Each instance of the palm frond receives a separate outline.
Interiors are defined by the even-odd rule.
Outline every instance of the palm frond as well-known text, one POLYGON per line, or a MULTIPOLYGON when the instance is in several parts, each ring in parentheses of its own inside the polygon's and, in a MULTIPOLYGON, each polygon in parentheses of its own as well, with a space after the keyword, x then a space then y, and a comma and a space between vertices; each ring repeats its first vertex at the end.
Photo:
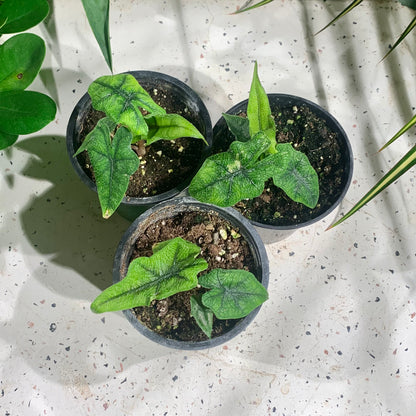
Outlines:
POLYGON ((359 5, 363 0, 355 0, 350 4, 340 13, 324 27, 315 34, 316 35, 320 33, 333 24, 348 13, 349 12, 359 5))
POLYGON ((390 139, 384 146, 380 148, 379 152, 381 152, 383 150, 396 140, 408 130, 413 126, 416 124, 416 115, 407 123, 390 139))
POLYGON ((404 39, 411 31, 416 25, 416 15, 415 17, 410 23, 404 31, 399 38, 394 44, 390 50, 385 54, 381 61, 385 59, 404 39))
POLYGON ((342 218, 330 226, 328 229, 332 228, 349 218, 363 206, 371 200, 387 187, 401 176, 412 167, 416 164, 416 144, 384 177, 383 177, 368 193, 367 193, 355 204, 353 208, 346 213, 342 218))
POLYGON ((250 5, 252 2, 252 0, 248 0, 242 7, 233 13, 233 14, 237 14, 251 10, 265 5, 272 2, 274 0, 264 0, 257 3, 251 6, 250 5))

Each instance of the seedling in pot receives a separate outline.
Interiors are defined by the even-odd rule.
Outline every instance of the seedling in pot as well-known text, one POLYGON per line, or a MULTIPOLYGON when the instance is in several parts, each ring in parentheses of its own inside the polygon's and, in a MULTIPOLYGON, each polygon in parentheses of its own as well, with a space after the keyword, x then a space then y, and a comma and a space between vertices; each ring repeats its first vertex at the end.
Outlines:
POLYGON ((152 301, 165 299, 177 293, 191 290, 199 286, 209 290, 204 293, 191 297, 191 313, 198 325, 207 336, 211 338, 214 314, 218 319, 238 319, 246 316, 268 298, 267 291, 251 272, 242 270, 214 269, 198 278, 198 274, 208 268, 208 264, 200 255, 200 248, 195 244, 178 237, 160 243, 153 246, 153 255, 149 257, 140 257, 135 259, 130 263, 126 276, 119 282, 104 290, 91 304, 91 310, 96 313, 123 310, 141 306, 149 306, 152 301))
POLYGON ((75 156, 86 150, 89 156, 94 174, 103 217, 108 219, 119 206, 127 190, 130 176, 138 169, 140 163, 139 154, 144 155, 147 146, 159 140, 173 140, 184 137, 206 140, 194 125, 179 114, 167 114, 164 108, 158 105, 131 74, 120 74, 100 77, 91 84, 88 90, 93 108, 105 113, 105 117, 99 120, 96 126, 87 136, 75 154, 75 156))
POLYGON ((204 163, 190 184, 189 191, 191 196, 201 201, 211 203, 220 206, 232 206, 244 199, 250 199, 258 196, 263 192, 266 181, 271 178, 276 186, 282 189, 293 201, 301 203, 312 209, 317 205, 319 197, 319 187, 318 176, 305 154, 294 149, 290 143, 276 143, 276 127, 272 114, 268 98, 259 80, 256 62, 249 97, 247 111, 247 117, 236 115, 223 114, 229 129, 235 137, 228 151, 210 156, 204 163))

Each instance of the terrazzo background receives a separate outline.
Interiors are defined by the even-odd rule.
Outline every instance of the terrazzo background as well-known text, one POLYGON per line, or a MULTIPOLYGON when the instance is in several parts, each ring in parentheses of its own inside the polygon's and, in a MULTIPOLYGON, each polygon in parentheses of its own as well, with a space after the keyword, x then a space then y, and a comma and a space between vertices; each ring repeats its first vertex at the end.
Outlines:
POLYGON ((65 149, 64 137, 69 114, 92 80, 109 72, 91 33, 80 2, 54 2, 53 19, 33 31, 47 40, 48 50, 41 76, 30 89, 47 92, 59 103, 56 121, 33 136, 22 136, 12 149, 0 152, 1 175, 0 294, 0 415, 282 415, 413 415, 416 403, 416 307, 415 303, 416 243, 415 172, 410 172, 344 224, 330 231, 323 231, 340 211, 345 211, 414 144, 415 130, 379 155, 376 150, 414 114, 416 102, 415 32, 386 61, 378 62, 415 13, 391 0, 365 0, 357 10, 319 35, 312 36, 350 2, 346 1, 278 0, 258 10, 240 15, 229 15, 244 1, 188 0, 121 0, 111 2, 111 27, 114 73, 137 69, 160 70, 185 81, 203 97, 214 123, 223 111, 247 97, 254 59, 258 61, 260 77, 267 91, 300 95, 324 106, 340 121, 352 142, 355 166, 353 182, 340 209, 325 220, 278 242, 268 241, 267 248, 271 264, 270 297, 246 332, 224 346, 197 352, 171 350, 155 345, 134 331, 121 313, 93 315, 88 306, 94 297, 111 283, 112 255, 128 223, 120 217, 102 221, 95 195, 83 187, 71 168, 65 149))

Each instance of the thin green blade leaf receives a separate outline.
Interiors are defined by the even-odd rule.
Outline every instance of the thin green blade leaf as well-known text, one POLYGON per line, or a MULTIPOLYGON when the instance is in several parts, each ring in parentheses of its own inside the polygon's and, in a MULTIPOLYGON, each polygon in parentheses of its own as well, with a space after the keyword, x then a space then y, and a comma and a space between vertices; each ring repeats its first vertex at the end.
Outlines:
POLYGON ((232 14, 237 14, 251 10, 265 5, 272 2, 274 0, 263 0, 251 6, 250 5, 252 1, 248 1, 239 9, 232 14))
POLYGON ((274 167, 272 175, 273 181, 275 185, 283 190, 293 201, 302 203, 310 208, 314 208, 317 204, 319 197, 319 181, 317 173, 311 165, 306 155, 294 149, 291 144, 287 143, 277 144, 277 153, 269 156, 259 163, 267 163, 267 159, 271 160, 274 167))
POLYGON ((391 48, 384 56, 382 59, 383 60, 402 42, 409 33, 413 30, 416 25, 416 16, 410 23, 404 31, 399 38, 394 44, 391 48))
POLYGON ((166 114, 165 110, 157 105, 151 98, 149 94, 144 90, 133 76, 129 74, 119 74, 117 75, 100 77, 90 85, 88 92, 91 97, 93 107, 97 110, 105 112, 107 116, 125 126, 132 132, 133 136, 146 136, 148 132, 148 128, 140 109, 144 109, 151 114, 166 114))
POLYGON ((148 306, 152 300, 164 299, 174 294, 195 288, 198 283, 197 274, 207 268, 207 263, 204 259, 196 257, 200 254, 200 248, 196 245, 178 237, 171 240, 160 249, 153 253, 152 257, 141 257, 134 260, 130 263, 127 274, 124 279, 103 291, 91 304, 91 311, 98 313, 128 309, 140 306, 148 306))
POLYGON ((213 326, 213 312, 202 304, 201 296, 193 296, 190 298, 191 310, 191 316, 194 318, 198 325, 208 338, 211 338, 213 326))
POLYGON ((17 141, 18 137, 18 135, 13 135, 0 131, 0 150, 2 150, 12 145, 17 141))
POLYGON ((243 142, 250 140, 249 121, 247 117, 243 117, 236 115, 232 115, 225 113, 222 114, 227 124, 228 128, 235 137, 236 140, 243 142))
POLYGON ((401 136, 408 130, 415 125, 416 125, 416 114, 412 119, 401 128, 382 148, 380 148, 379 152, 383 150, 396 140, 401 136))
POLYGON ((0 46, 0 91, 23 90, 30 85, 39 72, 42 63, 45 55, 45 43, 39 36, 28 33, 16 35, 7 40, 4 44, 0 46))
POLYGON ((201 139, 207 144, 207 143, 204 137, 193 124, 178 114, 166 114, 162 115, 153 115, 145 118, 148 128, 148 134, 146 138, 146 143, 149 145, 159 140, 174 140, 179 138, 186 137, 201 139))
POLYGON ((0 92, 0 122, 1 130, 12 135, 29 134, 39 130, 55 119, 56 109, 56 104, 51 98, 39 92, 27 91, 19 91, 12 91, 0 92))
POLYGON ((81 0, 90 25, 99 46, 109 68, 112 72, 112 61, 109 24, 109 11, 110 9, 109 0, 81 0))
POLYGON ((49 13, 49 5, 47 0, 6 0, 0 3, 0 22, 5 22, 0 29, 0 32, 5 34, 21 32, 26 30, 40 23, 49 13))
POLYGON ((246 198, 253 198, 258 196, 262 193, 267 174, 262 167, 258 168, 256 166, 257 159, 269 146, 269 141, 263 132, 260 132, 248 142, 240 142, 236 141, 231 144, 229 151, 214 155, 207 158, 202 166, 192 180, 189 188, 189 192, 191 196, 198 200, 214 204, 220 206, 231 206, 246 198))
POLYGON ((268 97, 258 77, 257 67, 257 63, 256 61, 254 68, 247 109, 247 117, 249 121, 249 131, 251 138, 260 131, 264 132, 269 139, 270 143, 269 153, 275 153, 276 137, 276 128, 275 123, 271 115, 271 111, 268 97))
POLYGON ((120 204, 128 187, 130 175, 134 173, 139 167, 139 160, 137 156, 131 148, 131 141, 132 135, 126 128, 120 127, 117 131, 112 140, 111 139, 108 119, 105 118, 98 121, 96 128, 89 134, 84 142, 85 144, 78 150, 77 154, 83 150, 87 150, 90 158, 95 177, 96 184, 103 217, 108 218, 113 214, 120 204))
POLYGON ((349 218, 363 206, 370 201, 392 183, 398 179, 402 175, 412 167, 416 164, 416 145, 383 177, 368 193, 367 193, 339 220, 329 227, 328 229, 332 228, 349 218))
POLYGON ((268 299, 268 292, 252 273, 244 270, 237 270, 215 269, 199 278, 200 285, 211 290, 202 295, 202 304, 213 311, 215 315, 218 319, 238 319, 246 316, 265 301, 268 299))
POLYGON ((363 0, 354 0, 353 2, 349 4, 346 8, 333 19, 324 27, 315 34, 316 35, 320 33, 333 24, 348 13, 349 12, 359 5, 363 0))

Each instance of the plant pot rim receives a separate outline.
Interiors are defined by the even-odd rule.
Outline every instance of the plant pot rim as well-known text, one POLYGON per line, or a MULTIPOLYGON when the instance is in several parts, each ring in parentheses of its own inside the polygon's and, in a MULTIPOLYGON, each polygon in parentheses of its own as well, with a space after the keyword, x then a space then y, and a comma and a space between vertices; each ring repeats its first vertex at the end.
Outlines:
MULTIPOLYGON (((209 145, 203 148, 201 159, 202 164, 204 157, 208 155, 212 146, 213 138, 212 123, 207 109, 204 103, 197 93, 189 86, 182 81, 170 75, 156 71, 142 70, 125 71, 123 73, 132 75, 140 82, 146 82, 156 79, 162 80, 185 92, 185 96, 189 98, 198 109, 198 114, 201 119, 202 123, 206 128, 204 136, 209 145)), ((69 119, 66 132, 66 141, 67 151, 72 165, 75 171, 82 181, 93 191, 97 192, 96 184, 85 172, 74 155, 76 151, 73 139, 77 133, 77 127, 80 121, 80 115, 91 106, 91 100, 87 91, 80 99, 75 106, 69 119)), ((145 197, 134 197, 124 196, 121 204, 129 206, 142 206, 146 207, 173 198, 187 187, 188 182, 186 181, 178 184, 173 188, 157 195, 145 197)))
MULTIPOLYGON (((277 231, 292 231, 309 226, 319 221, 331 213, 340 203, 344 197, 351 183, 353 171, 353 156, 351 144, 345 131, 341 125, 331 113, 316 103, 302 97, 283 93, 268 93, 269 100, 275 100, 293 104, 294 105, 305 105, 311 108, 318 116, 323 118, 332 125, 332 130, 337 133, 338 141, 343 143, 344 150, 344 154, 347 158, 347 162, 344 167, 347 174, 343 184, 343 188, 340 194, 334 201, 331 206, 319 215, 307 221, 301 223, 285 225, 275 225, 262 223, 252 220, 249 221, 257 227, 277 231)), ((248 98, 236 104, 226 111, 227 114, 235 114, 242 109, 247 108, 248 98)), ((213 131, 215 140, 215 133, 218 128, 220 123, 226 123, 222 115, 214 126, 213 131)))
MULTIPOLYGON (((137 239, 139 226, 144 223, 143 229, 160 218, 156 216, 160 212, 170 212, 169 217, 181 212, 193 211, 193 208, 207 212, 214 211, 226 220, 239 227, 239 232, 249 244, 261 276, 261 283, 267 290, 269 279, 269 264, 265 246, 256 230, 239 212, 231 208, 223 208, 210 204, 200 202, 190 197, 180 197, 163 202, 149 209, 134 220, 124 234, 119 244, 114 258, 113 273, 113 282, 117 283, 120 279, 120 275, 126 272, 133 245, 137 239)), ((191 350, 205 349, 217 346, 230 340, 245 329, 254 319, 261 307, 261 305, 241 320, 227 332, 217 337, 202 341, 193 342, 168 339, 152 331, 138 321, 131 309, 123 311, 129 322, 143 335, 160 345, 176 349, 191 350)))

